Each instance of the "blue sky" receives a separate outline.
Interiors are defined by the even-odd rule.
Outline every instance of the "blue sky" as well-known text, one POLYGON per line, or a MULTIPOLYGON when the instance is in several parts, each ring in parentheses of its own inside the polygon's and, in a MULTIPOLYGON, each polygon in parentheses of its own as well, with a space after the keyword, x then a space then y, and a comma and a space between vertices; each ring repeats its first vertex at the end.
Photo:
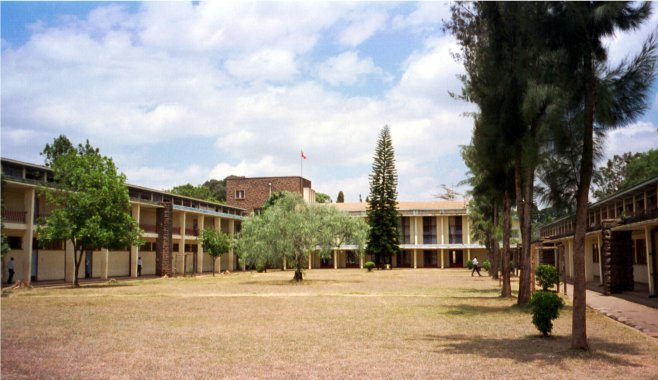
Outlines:
MULTIPOLYGON (((453 38, 441 32, 441 20, 450 17, 447 2, 310 2, 306 3, 274 2, 145 2, 0 2, 2 14, 2 78, 1 99, 2 121, 2 156, 41 164, 40 150, 61 133, 77 143, 87 140, 113 158, 130 183, 164 190, 183 183, 199 184, 210 178, 223 178, 231 174, 250 176, 300 175, 300 149, 307 154, 302 174, 313 182, 313 188, 334 198, 341 189, 348 202, 365 198, 377 136, 384 125, 391 126, 399 178, 399 201, 432 200, 444 183, 453 186, 463 179, 467 170, 459 155, 459 146, 469 143, 473 122, 461 114, 474 110, 471 105, 449 98, 448 91, 459 91, 461 67, 449 55, 458 48, 453 38)), ((640 122, 608 134, 606 156, 630 151, 645 151, 658 145, 658 100, 654 86, 650 109, 640 122)), ((636 51, 658 21, 656 14, 640 31, 608 40, 613 63, 636 51)))

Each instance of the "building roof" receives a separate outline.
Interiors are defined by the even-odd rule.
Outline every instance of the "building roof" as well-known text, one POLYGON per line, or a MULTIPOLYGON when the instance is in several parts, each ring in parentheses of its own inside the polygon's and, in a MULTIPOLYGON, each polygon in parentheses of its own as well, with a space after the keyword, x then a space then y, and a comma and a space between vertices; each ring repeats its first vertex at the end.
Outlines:
MULTIPOLYGON (((441 211, 458 210, 465 211, 468 202, 461 200, 463 201, 445 201, 423 202, 398 202, 398 210, 402 212, 409 211, 441 211)), ((342 211, 349 212, 366 212, 367 203, 363 202, 357 202, 355 203, 332 203, 331 205, 342 211)))

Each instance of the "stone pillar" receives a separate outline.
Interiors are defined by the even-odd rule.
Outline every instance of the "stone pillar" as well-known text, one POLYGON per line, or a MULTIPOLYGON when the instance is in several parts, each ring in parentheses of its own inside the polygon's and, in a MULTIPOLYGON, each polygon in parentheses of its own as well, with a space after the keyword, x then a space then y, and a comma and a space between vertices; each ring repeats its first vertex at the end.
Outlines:
MULTIPOLYGON (((130 247, 130 276, 134 278, 137 277, 137 268, 139 253, 139 246, 134 245, 130 247)), ((136 220, 139 226, 141 215, 141 206, 138 204, 134 204, 131 206, 132 210, 132 217, 136 220)))
MULTIPOLYGON (((203 273, 204 250, 201 241, 200 237, 201 236, 197 236, 197 259, 196 261, 197 265, 196 269, 196 273, 203 273)), ((198 230, 199 235, 204 231, 205 221, 205 217, 202 215, 199 217, 198 230)))
POLYGON ((23 252, 24 256, 22 261, 23 265, 22 270, 16 266, 16 276, 13 281, 22 280, 27 284, 31 284, 32 266, 33 266, 32 259, 34 232, 35 197, 36 192, 34 188, 29 188, 24 194, 24 208, 26 212, 25 225, 26 223, 26 229, 23 235, 23 252))
POLYGON ((106 280, 108 279, 109 255, 109 250, 105 248, 103 248, 100 252, 100 276, 102 280, 106 280))
POLYGON ((181 274, 185 277, 187 275, 186 254, 185 250, 186 238, 186 212, 182 212, 178 215, 179 219, 180 233, 181 238, 179 242, 177 258, 176 263, 176 272, 181 274))
POLYGON ((172 253, 173 247, 172 229, 173 225, 173 205, 169 202, 162 202, 163 208, 158 208, 156 214, 156 229, 158 234, 158 238, 156 244, 156 275, 161 276, 167 275, 172 276, 173 261, 173 257, 172 253))
MULTIPOLYGON (((231 271, 235 270, 235 258, 233 248, 231 248, 228 253, 227 269, 231 271)), ((232 238, 233 237, 235 233, 235 220, 231 219, 229 221, 229 234, 232 238)), ((245 269, 243 264, 243 270, 245 269)))
MULTIPOLYGON (((649 297, 655 297, 658 295, 657 286, 656 282, 658 275, 656 271, 658 267, 656 260, 657 258, 655 250, 651 248, 656 246, 656 243, 653 238, 658 235, 654 234, 650 234, 649 226, 645 226, 645 246, 647 258, 646 262, 647 262, 649 297)), ((645 199, 645 205, 647 204, 645 199)))
POLYGON ((602 234, 602 265, 603 271, 601 275, 603 278, 603 294, 607 296, 611 294, 611 288, 612 286, 611 279, 612 257, 611 248, 612 233, 611 228, 616 224, 614 220, 604 220, 601 222, 602 234))

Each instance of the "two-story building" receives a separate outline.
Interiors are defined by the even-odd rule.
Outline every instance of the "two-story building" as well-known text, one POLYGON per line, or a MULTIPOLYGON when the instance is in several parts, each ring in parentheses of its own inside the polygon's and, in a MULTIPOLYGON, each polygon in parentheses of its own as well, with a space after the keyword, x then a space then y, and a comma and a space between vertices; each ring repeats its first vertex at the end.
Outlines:
MULTIPOLYGON (((633 187, 591 204, 588 211, 588 226, 585 244, 585 269, 586 281, 599 284, 606 294, 628 290, 645 290, 649 296, 657 296, 658 272, 658 261, 655 256, 658 249, 658 175, 633 187)), ((539 262, 555 264, 567 278, 573 280, 574 274, 573 264, 575 216, 567 216, 540 228, 540 242, 534 245, 539 257, 539 262)))
MULTIPOLYGON (((113 276, 127 276, 136 277, 138 258, 142 257, 142 275, 168 275, 209 272, 213 272, 213 260, 203 250, 198 238, 199 232, 206 228, 212 228, 232 234, 238 231, 245 213, 244 209, 178 195, 128 184, 132 215, 144 232, 145 244, 116 251, 100 250, 88 250, 82 262, 79 277, 106 279, 113 276)), ((3 269, 10 258, 14 258, 16 270, 14 280, 28 283, 32 281, 62 280, 72 282, 74 274, 73 248, 70 242, 54 242, 46 245, 39 242, 37 230, 37 218, 47 217, 52 209, 38 189, 52 184, 53 174, 48 167, 2 158, 2 231, 6 236, 11 249, 5 258, 3 269)), ((215 262, 216 269, 237 269, 238 261, 232 251, 215 262)), ((3 270, 3 281, 6 281, 7 270, 3 270)))
POLYGON ((226 201, 228 205, 244 209, 249 213, 260 213, 263 207, 273 193, 285 191, 300 194, 306 203, 315 203, 315 192, 312 188, 311 181, 305 178, 298 176, 281 176, 279 177, 230 177, 226 179, 226 201))

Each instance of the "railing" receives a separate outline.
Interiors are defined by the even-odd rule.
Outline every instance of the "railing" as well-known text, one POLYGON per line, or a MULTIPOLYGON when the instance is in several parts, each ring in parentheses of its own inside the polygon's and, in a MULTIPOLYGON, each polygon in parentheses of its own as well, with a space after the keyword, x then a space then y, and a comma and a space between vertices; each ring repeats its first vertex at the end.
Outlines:
POLYGON ((2 215, 3 221, 13 223, 18 223, 25 224, 26 222, 26 215, 27 213, 24 211, 22 211, 2 210, 2 215))
POLYGON ((146 233, 157 233, 157 230, 156 225, 140 223, 140 228, 146 233))
POLYGON ((180 227, 172 227, 172 234, 176 235, 180 235, 181 229, 180 227))
POLYGON ((198 236, 199 234, 198 229, 192 228, 186 228, 185 231, 186 236, 198 236))

